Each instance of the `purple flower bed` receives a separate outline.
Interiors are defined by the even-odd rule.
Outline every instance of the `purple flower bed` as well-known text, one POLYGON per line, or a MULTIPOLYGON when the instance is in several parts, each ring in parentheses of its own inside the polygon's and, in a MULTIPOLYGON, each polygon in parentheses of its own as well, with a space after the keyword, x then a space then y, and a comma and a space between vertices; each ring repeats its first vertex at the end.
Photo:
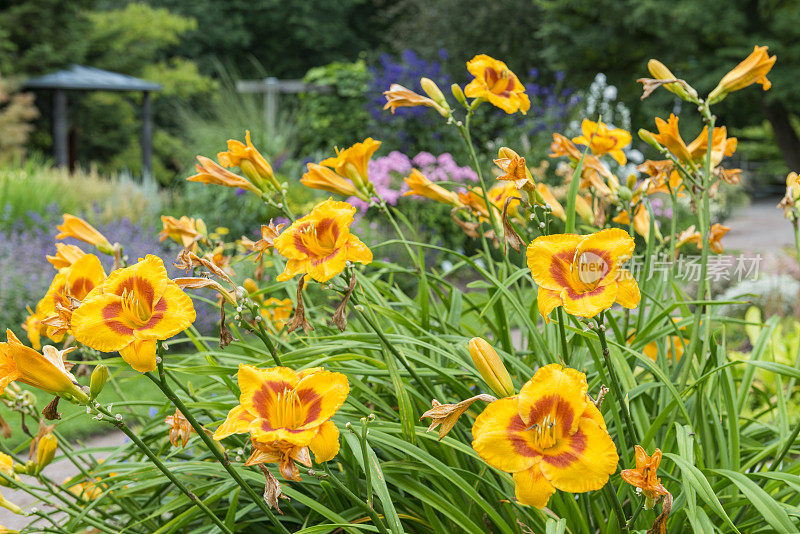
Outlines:
MULTIPOLYGON (((412 158, 398 151, 394 151, 386 156, 369 161, 368 171, 371 183, 375 186, 377 194, 393 207, 409 188, 402 178, 409 175, 412 169, 416 168, 432 181, 448 181, 461 183, 476 182, 478 178, 477 173, 471 168, 467 166, 462 167, 457 165, 451 154, 446 153, 436 156, 428 152, 421 152, 412 158)), ((356 197, 351 197, 346 200, 359 209, 359 214, 363 215, 369 207, 368 203, 356 197)))
MULTIPOLYGON (((23 339, 27 339, 21 325, 27 315, 27 307, 33 308, 44 295, 55 274, 55 270, 45 257, 56 253, 55 244, 56 227, 61 221, 61 214, 57 206, 53 206, 44 216, 30 212, 24 221, 15 221, 8 230, 0 230, 0 281, 0 326, 10 329, 23 339)), ((105 224, 95 224, 96 228, 110 240, 122 243, 130 263, 150 253, 162 257, 171 277, 183 274, 171 265, 179 250, 179 246, 171 242, 160 243, 155 229, 138 226, 127 219, 122 219, 105 224)), ((207 303, 195 300, 197 315, 196 327, 202 334, 213 335, 217 332, 218 311, 207 303)), ((101 254, 97 254, 107 273, 112 269, 113 259, 101 254)), ((91 246, 72 239, 67 239, 62 242, 77 245, 89 253, 91 246)))

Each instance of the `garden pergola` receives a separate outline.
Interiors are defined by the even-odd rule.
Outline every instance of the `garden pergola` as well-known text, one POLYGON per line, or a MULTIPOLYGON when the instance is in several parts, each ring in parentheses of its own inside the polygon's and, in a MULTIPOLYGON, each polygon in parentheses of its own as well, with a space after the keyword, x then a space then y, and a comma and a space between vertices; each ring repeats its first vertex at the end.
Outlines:
POLYGON ((66 69, 29 80, 23 85, 25 89, 53 90, 53 133, 54 157, 58 166, 68 166, 68 108, 67 91, 141 91, 143 95, 141 112, 142 120, 141 142, 142 162, 142 175, 148 177, 152 174, 152 141, 153 130, 152 121, 151 92, 160 90, 162 85, 126 75, 75 64, 66 69))

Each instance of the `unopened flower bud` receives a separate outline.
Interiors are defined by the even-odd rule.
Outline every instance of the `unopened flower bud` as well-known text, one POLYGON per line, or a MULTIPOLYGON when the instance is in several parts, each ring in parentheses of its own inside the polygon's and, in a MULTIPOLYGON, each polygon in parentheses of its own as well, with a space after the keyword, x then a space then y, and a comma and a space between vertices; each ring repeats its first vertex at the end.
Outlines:
POLYGON ((504 146, 499 149, 498 154, 498 158, 502 159, 503 158, 511 159, 515 158, 519 158, 519 154, 512 149, 504 146))
POLYGON ((627 187, 623 187, 618 188, 617 194, 620 199, 625 201, 629 201, 632 199, 633 195, 631 190, 627 187))
POLYGON ((473 362, 486 383, 498 396, 503 397, 514 396, 515 390, 510 375, 495 350, 483 338, 475 337, 469 341, 469 351, 473 362))
POLYGON ((644 129, 639 129, 638 132, 639 137, 645 142, 655 148, 661 151, 662 147, 655 138, 652 133, 644 129))
POLYGON ((90 398, 95 399, 102 391, 109 377, 109 373, 108 369, 104 364, 99 364, 92 373, 90 381, 90 398))
POLYGON ((58 443, 57 438, 52 434, 46 434, 40 438, 37 446, 36 467, 36 476, 40 473, 44 467, 50 464, 54 458, 58 443))
POLYGON ((629 174, 626 181, 626 185, 630 190, 634 190, 637 180, 637 178, 635 174, 629 174))
POLYGON ((467 105, 465 96, 462 89, 459 85, 455 83, 451 85, 451 92, 455 99, 461 104, 465 106, 467 105))
POLYGON ((436 84, 436 83, 428 78, 423 77, 420 81, 420 84, 424 92, 435 102, 444 109, 449 109, 449 106, 443 94, 436 84))
MULTIPOLYGON (((669 83, 663 84, 663 87, 685 101, 696 101, 698 96, 696 90, 683 80, 679 82, 669 83)), ((648 70, 655 79, 661 80, 678 79, 664 64, 657 60, 651 59, 648 63, 648 70)))

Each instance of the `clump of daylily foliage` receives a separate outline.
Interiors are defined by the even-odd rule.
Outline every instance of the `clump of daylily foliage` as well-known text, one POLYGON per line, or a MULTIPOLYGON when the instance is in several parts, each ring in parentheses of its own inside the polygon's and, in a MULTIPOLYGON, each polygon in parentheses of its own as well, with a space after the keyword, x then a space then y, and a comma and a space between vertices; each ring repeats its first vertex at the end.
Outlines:
MULTIPOLYGON (((536 180, 525 157, 512 147, 501 147, 491 170, 482 165, 469 131, 476 108, 492 104, 509 114, 526 113, 532 103, 519 79, 502 61, 480 54, 466 64, 474 79, 464 88, 453 84, 448 98, 431 80, 422 79, 423 96, 394 83, 385 93, 387 110, 426 105, 462 136, 478 179, 472 187, 432 180, 413 168, 406 179, 409 195, 448 205, 458 226, 479 245, 473 257, 417 239, 417 230, 379 194, 369 177, 368 163, 382 143, 370 137, 309 166, 299 183, 335 195, 298 214, 268 161, 250 141, 231 140, 215 159, 200 155, 192 183, 237 188, 260 198, 289 221, 264 221, 259 239, 228 240, 210 235, 203 219, 164 216, 161 237, 184 246, 173 263, 187 275, 171 279, 159 257, 126 258, 123 235, 110 239, 81 219, 65 213, 57 238, 76 238, 91 248, 56 243, 51 288, 31 309, 25 344, 10 332, 0 347, 0 400, 40 426, 38 434, 14 450, 0 443, 0 482, 46 503, 27 511, 0 497, 0 504, 50 532, 451 532, 798 532, 798 422, 787 421, 785 407, 800 375, 794 366, 759 361, 766 343, 756 344, 749 359, 728 360, 723 340, 729 320, 715 314, 708 274, 710 256, 721 253, 727 228, 710 219, 710 202, 721 182, 737 185, 741 171, 722 166, 738 145, 712 113, 712 105, 757 82, 769 90, 767 75, 776 59, 759 46, 705 97, 654 59, 642 95, 666 89, 699 113, 706 126, 687 144, 674 114, 637 134, 654 152, 632 175, 623 176, 632 134, 588 116, 573 140, 554 131, 550 155, 568 169, 558 187, 536 180), (59 400, 85 406, 86 417, 106 421, 129 439, 101 458, 59 436, 59 400), (378 209, 396 235, 387 242, 371 243, 352 233, 356 208, 340 198, 355 198, 378 209), (743 415, 754 403, 753 374, 758 369, 773 373, 781 384, 778 399, 764 399, 758 419, 743 415), (205 338, 196 331, 193 298, 216 302, 220 312, 219 338, 205 338), (660 227, 650 202, 657 197, 676 207, 688 199, 695 223, 660 227), (699 256, 696 287, 680 282, 674 268, 654 270, 653 259, 699 256), (51 479, 47 465, 55 459, 74 463, 80 474, 65 481, 51 479), (126 398, 125 382, 148 381, 158 396, 126 398), (125 400, 109 406, 102 394, 113 385, 125 400), (427 254, 446 255, 448 268, 428 267, 427 254), (406 256, 400 265, 381 258, 390 247, 406 256), (115 268, 106 274, 96 254, 112 255, 115 268), (401 289, 397 279, 416 279, 413 292, 401 289), (643 270, 632 270, 633 258, 643 259, 643 270)), ((793 172, 780 206, 797 229, 800 183, 793 172)))

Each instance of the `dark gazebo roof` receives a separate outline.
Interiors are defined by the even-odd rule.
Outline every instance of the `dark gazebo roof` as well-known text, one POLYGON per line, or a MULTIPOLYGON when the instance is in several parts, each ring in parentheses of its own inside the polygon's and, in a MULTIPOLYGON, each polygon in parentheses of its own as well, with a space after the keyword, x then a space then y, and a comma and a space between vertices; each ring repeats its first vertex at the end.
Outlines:
POLYGON ((90 67, 74 64, 67 69, 28 80, 23 86, 28 89, 92 90, 113 91, 157 91, 161 89, 161 85, 134 77, 90 67))

